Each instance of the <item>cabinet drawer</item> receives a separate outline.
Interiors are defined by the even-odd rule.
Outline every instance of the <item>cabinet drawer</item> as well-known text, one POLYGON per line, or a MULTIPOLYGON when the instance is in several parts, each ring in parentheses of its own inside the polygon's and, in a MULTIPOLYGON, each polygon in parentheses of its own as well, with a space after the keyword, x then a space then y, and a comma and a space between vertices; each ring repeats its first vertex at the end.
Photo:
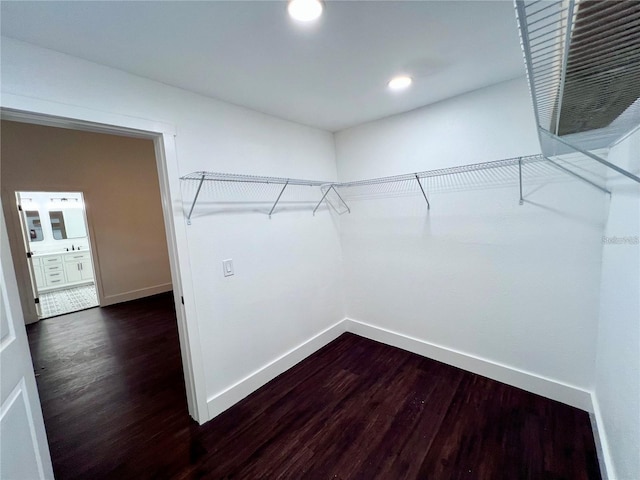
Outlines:
POLYGON ((59 271, 63 271, 63 267, 62 263, 58 263, 58 264, 49 265, 45 265, 44 268, 45 273, 59 271))
POLYGON ((65 283, 65 278, 62 271, 57 272, 53 271, 55 272, 49 272, 45 273, 45 277, 46 285, 48 286, 52 286, 61 285, 65 283))
POLYGON ((72 253, 66 254, 64 255, 65 259, 65 262, 80 262, 89 260, 89 253, 87 252, 85 253, 72 253))
POLYGON ((61 263, 62 262, 62 258, 59 254, 55 256, 50 256, 42 257, 40 258, 41 264, 45 266, 50 265, 57 263, 61 263))

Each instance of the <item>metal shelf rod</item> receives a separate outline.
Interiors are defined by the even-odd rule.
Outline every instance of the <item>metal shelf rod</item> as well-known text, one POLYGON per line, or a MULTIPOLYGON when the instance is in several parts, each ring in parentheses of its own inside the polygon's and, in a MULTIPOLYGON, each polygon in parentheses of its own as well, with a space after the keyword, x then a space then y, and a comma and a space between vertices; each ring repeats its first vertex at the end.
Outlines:
POLYGON ((610 195, 611 195, 611 192, 595 183, 565 167, 550 159, 546 157, 544 158, 558 169, 583 181, 591 185, 601 191, 610 195))
POLYGON ((522 160, 520 157, 518 160, 519 180, 519 195, 520 193, 519 205, 523 205, 524 201, 523 196, 522 173, 522 160))
POLYGON ((200 181, 197 188, 196 193, 187 217, 187 224, 190 225, 191 223, 191 216, 196 203, 203 183, 205 178, 205 177, 204 173, 201 177, 200 181))
POLYGON ((351 213, 350 209, 342 197, 338 192, 335 187, 335 184, 332 184, 330 188, 334 191, 340 200, 345 206, 347 209, 348 213, 351 213))
POLYGON ((331 187, 330 187, 328 188, 327 188, 322 197, 318 203, 315 207, 313 211, 313 215, 315 216, 316 211, 325 199, 327 195, 331 189, 331 187))
POLYGON ((421 191, 424 197, 427 204, 427 209, 430 210, 430 204, 423 187, 420 181, 418 174, 415 174, 415 177, 417 181, 421 191))
POLYGON ((269 218, 271 218, 271 216, 279 201, 281 197, 289 183, 287 181, 284 185, 277 198, 269 213, 269 218))
POLYGON ((640 177, 639 177, 604 159, 588 151, 584 150, 577 146, 555 135, 541 127, 539 127, 539 131, 543 133, 552 139, 557 141, 571 148, 576 151, 581 153, 594 160, 633 180, 640 183, 640 177))

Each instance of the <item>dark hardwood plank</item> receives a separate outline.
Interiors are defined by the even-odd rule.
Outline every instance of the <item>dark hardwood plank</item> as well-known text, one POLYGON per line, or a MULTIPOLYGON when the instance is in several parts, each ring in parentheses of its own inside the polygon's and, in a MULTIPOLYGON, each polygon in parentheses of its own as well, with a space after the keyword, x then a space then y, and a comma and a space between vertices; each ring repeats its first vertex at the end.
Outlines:
POLYGON ((428 359, 347 333, 283 374, 204 426, 198 426, 187 413, 174 308, 170 294, 150 298, 50 319, 28 327, 29 336, 55 472, 58 479, 99 478, 251 479, 266 478, 307 479, 596 479, 600 477, 588 413, 428 359))

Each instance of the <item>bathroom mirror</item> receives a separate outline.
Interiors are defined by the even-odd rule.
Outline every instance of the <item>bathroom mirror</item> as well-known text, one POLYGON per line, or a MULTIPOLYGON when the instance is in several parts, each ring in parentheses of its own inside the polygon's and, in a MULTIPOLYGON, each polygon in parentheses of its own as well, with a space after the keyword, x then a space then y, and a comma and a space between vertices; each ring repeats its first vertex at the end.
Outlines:
POLYGON ((83 238, 87 236, 83 211, 80 209, 75 208, 69 209, 50 211, 49 213, 54 239, 58 240, 79 238, 83 238))
POLYGON ((28 233, 30 242, 42 241, 44 239, 43 234, 40 216, 38 211, 25 211, 25 215, 27 223, 28 233))
POLYGON ((75 208, 77 209, 68 209, 63 210, 63 216, 66 227, 67 238, 71 239, 87 237, 85 218, 84 217, 84 210, 75 208))

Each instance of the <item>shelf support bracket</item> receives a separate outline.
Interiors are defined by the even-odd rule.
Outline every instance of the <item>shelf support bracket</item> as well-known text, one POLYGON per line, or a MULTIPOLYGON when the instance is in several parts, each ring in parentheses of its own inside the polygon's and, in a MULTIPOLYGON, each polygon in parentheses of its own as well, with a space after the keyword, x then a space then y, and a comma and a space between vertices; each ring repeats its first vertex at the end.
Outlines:
POLYGON ((286 188, 288 185, 289 181, 287 180, 279 194, 276 200, 269 213, 269 218, 271 218, 271 216, 279 201, 286 188))
POLYGON ((588 151, 582 149, 553 134, 545 129, 539 126, 539 131, 543 133, 552 139, 559 142, 584 155, 596 161, 633 180, 638 183, 640 183, 640 177, 639 177, 604 159, 588 151))
POLYGON ((191 225, 191 216, 198 198, 202 186, 205 179, 205 175, 203 174, 202 174, 192 204, 187 216, 187 225, 191 225))
POLYGON ((560 170, 581 180, 586 183, 591 185, 601 191, 610 195, 612 193, 606 189, 586 178, 580 175, 565 167, 550 159, 545 156, 544 158, 554 166, 560 170))
POLYGON ((518 160, 519 178, 519 193, 520 197, 519 201, 519 205, 523 205, 524 203, 523 195, 522 174, 522 160, 521 156, 518 160))
POLYGON ((427 209, 430 210, 430 204, 426 194, 422 185, 419 178, 418 174, 415 174, 415 177, 417 181, 421 191, 427 204, 427 209))
POLYGON ((350 209, 344 200, 341 196, 336 189, 334 184, 332 184, 330 188, 330 189, 334 189, 333 190, 340 200, 347 210, 347 211, 350 215, 351 212, 350 209))
POLYGON ((313 211, 313 215, 315 216, 316 211, 325 199, 327 195, 332 188, 332 186, 331 186, 327 188, 322 197, 318 203, 315 207, 313 211))

